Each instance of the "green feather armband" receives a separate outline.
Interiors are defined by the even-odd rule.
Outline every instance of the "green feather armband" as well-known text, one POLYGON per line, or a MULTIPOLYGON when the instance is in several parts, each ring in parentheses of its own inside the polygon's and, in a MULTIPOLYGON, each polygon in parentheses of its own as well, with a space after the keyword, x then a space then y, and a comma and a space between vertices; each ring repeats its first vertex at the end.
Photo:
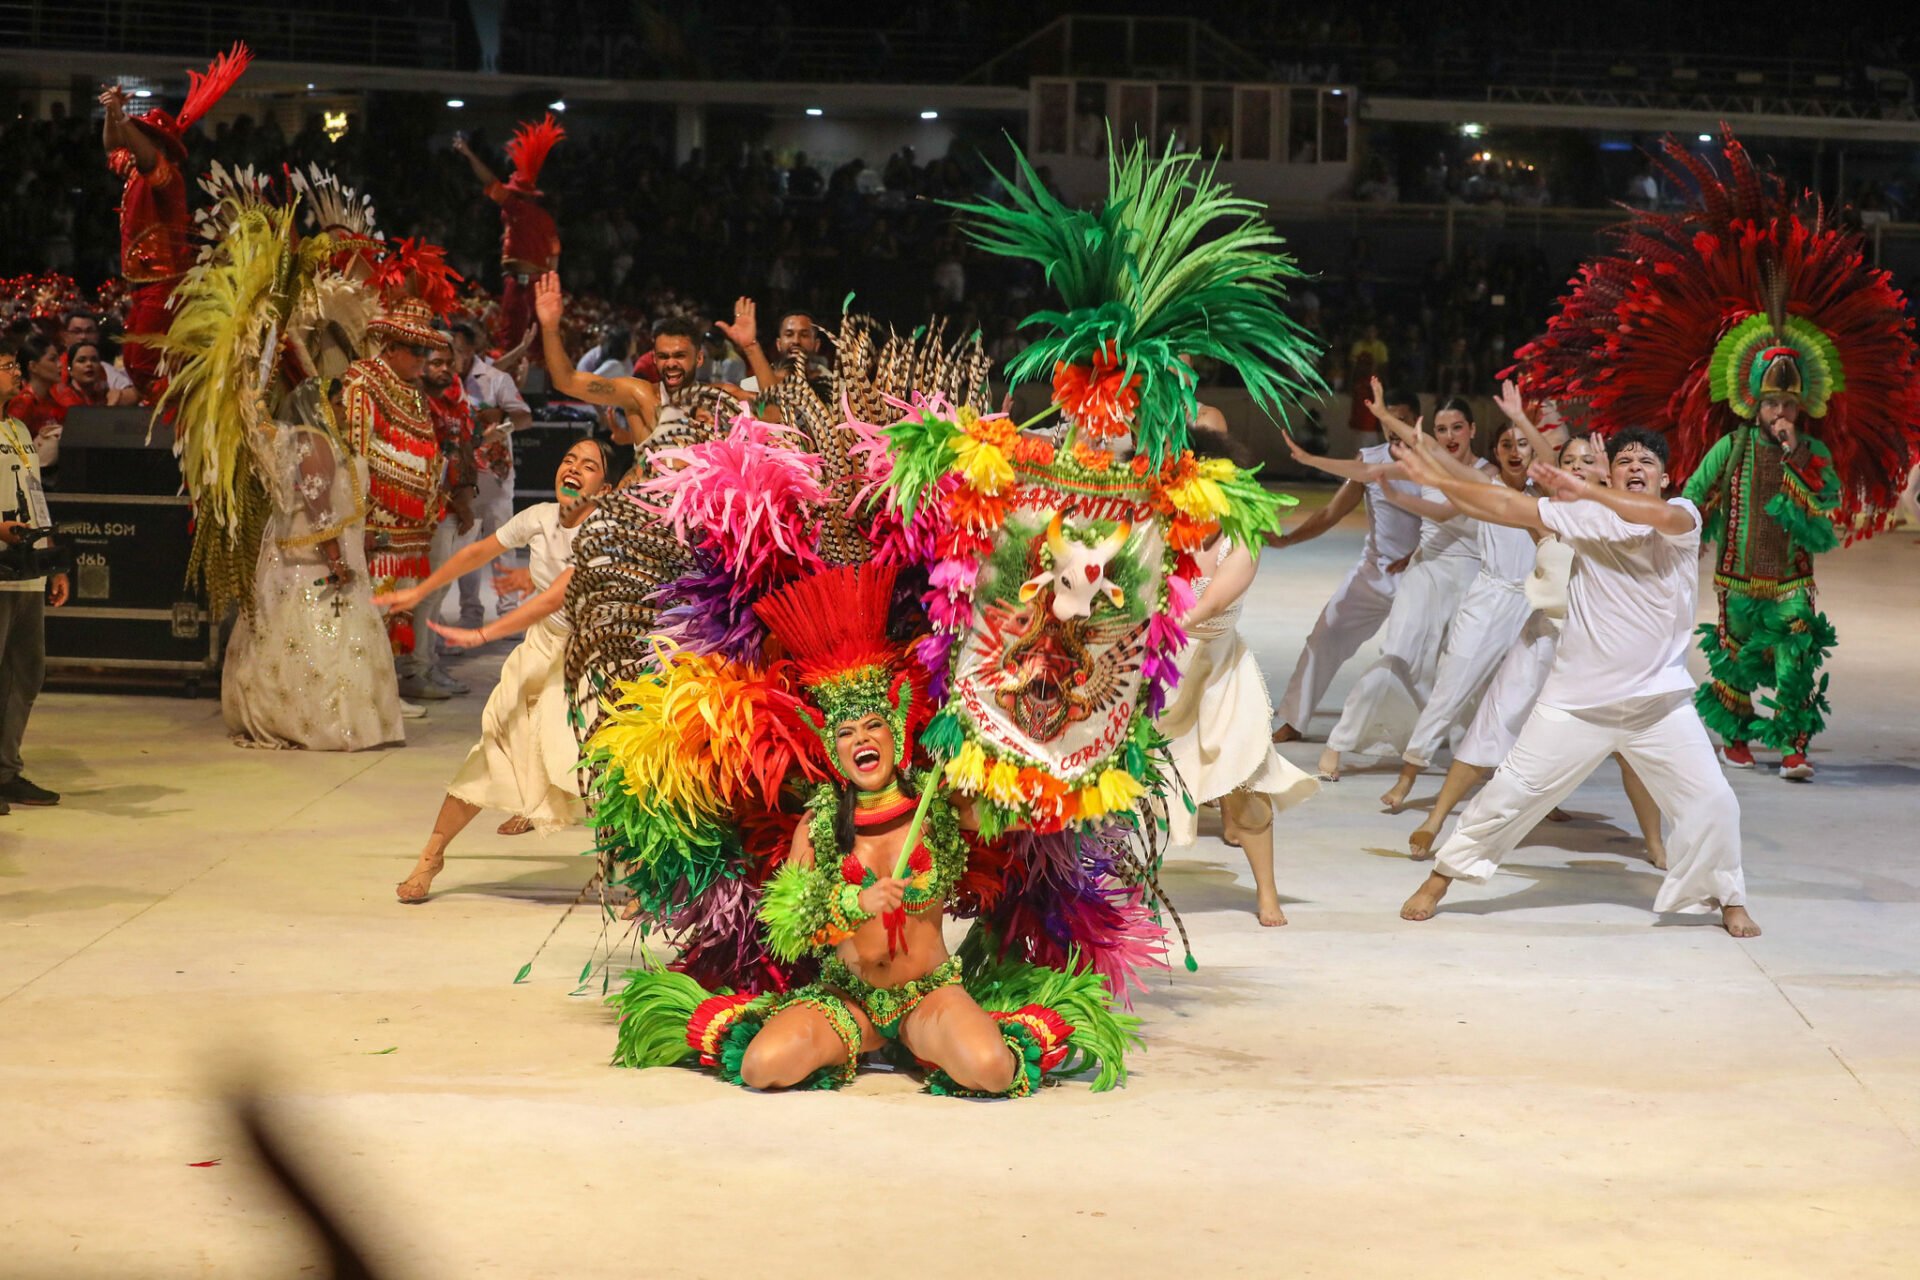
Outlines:
POLYGON ((779 869, 767 884, 759 914, 770 954, 789 964, 817 950, 831 946, 855 932, 861 924, 872 918, 857 905, 861 887, 846 883, 839 874, 790 862, 779 869))

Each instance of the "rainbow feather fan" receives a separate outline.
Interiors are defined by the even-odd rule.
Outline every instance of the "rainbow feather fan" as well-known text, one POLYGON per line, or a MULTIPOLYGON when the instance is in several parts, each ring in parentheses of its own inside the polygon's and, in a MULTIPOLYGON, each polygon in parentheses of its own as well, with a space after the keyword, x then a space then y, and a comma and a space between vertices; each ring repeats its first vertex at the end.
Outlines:
POLYGON ((694 653, 657 640, 657 669, 639 679, 621 684, 604 704, 604 718, 585 746, 589 761, 606 767, 600 790, 618 788, 634 799, 639 812, 676 821, 693 830, 730 820, 737 809, 750 803, 772 808, 788 775, 822 779, 815 736, 807 729, 785 667, 762 670, 717 656, 694 653))

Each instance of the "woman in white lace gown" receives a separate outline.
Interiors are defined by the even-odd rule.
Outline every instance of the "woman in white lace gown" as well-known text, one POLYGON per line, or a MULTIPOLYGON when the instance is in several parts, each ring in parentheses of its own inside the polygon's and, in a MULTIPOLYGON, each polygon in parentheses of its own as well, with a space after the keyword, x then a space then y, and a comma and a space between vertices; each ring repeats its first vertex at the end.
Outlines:
POLYGON ((228 642, 222 674, 222 710, 233 742, 250 747, 354 751, 404 742, 400 703, 383 622, 372 603, 364 546, 365 473, 329 428, 331 415, 317 378, 290 392, 278 422, 268 421, 248 437, 273 506, 257 560, 254 610, 241 615, 228 642))

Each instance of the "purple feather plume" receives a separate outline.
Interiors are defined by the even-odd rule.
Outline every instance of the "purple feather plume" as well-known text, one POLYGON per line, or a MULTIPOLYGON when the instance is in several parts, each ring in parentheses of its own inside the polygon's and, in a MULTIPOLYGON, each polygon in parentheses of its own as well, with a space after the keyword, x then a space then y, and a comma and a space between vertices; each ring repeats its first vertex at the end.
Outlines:
POLYGON ((762 593, 740 581, 708 551, 696 551, 694 569, 656 589, 653 599, 662 606, 656 618, 657 632, 697 654, 722 656, 740 663, 755 663, 761 658, 767 633, 752 607, 762 593))

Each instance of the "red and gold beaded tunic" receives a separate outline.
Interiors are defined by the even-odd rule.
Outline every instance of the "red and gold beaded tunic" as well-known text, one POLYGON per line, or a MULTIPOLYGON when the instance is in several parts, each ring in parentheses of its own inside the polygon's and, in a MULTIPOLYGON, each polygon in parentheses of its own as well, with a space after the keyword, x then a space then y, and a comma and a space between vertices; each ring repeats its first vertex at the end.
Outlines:
POLYGON ((353 363, 343 377, 341 391, 351 449, 366 459, 369 474, 367 532, 374 541, 369 570, 376 579, 424 579, 430 572, 428 548, 443 505, 440 440, 425 397, 419 390, 398 378, 377 355, 353 363))

